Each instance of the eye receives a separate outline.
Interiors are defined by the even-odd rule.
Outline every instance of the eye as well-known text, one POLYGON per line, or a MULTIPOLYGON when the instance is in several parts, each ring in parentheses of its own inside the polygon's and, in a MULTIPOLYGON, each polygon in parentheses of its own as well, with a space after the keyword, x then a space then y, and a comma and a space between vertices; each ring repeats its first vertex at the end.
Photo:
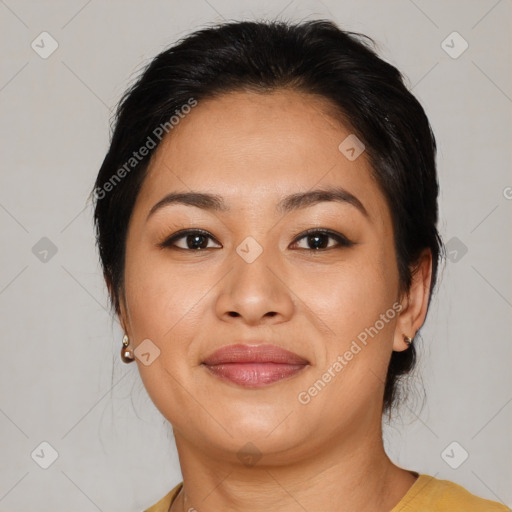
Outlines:
MULTIPOLYGON (((355 244, 339 232, 323 229, 313 228, 303 233, 295 239, 291 246, 297 245, 299 241, 305 240, 307 247, 298 247, 301 249, 307 249, 317 251, 324 251, 330 249, 342 247, 349 247, 355 244), (329 245, 329 239, 334 240, 335 243, 329 245)), ((203 230, 196 229, 194 230, 183 230, 176 233, 162 242, 158 244, 158 247, 175 249, 201 251, 215 247, 208 247, 209 240, 216 241, 211 234, 203 230), (181 241, 181 246, 176 242, 181 241)))
POLYGON ((203 230, 196 229, 194 230, 183 230, 176 233, 162 242, 158 244, 159 247, 164 248, 187 250, 201 250, 210 249, 213 247, 208 247, 208 239, 216 241, 211 234, 203 230), (176 242, 181 240, 184 239, 180 247, 176 242))
POLYGON ((342 247, 349 247, 355 244, 343 235, 334 231, 323 229, 313 228, 304 233, 293 242, 294 245, 304 239, 309 247, 303 247, 300 249, 310 249, 315 251, 319 251, 342 247), (333 239, 336 243, 333 245, 329 245, 328 239, 333 239))

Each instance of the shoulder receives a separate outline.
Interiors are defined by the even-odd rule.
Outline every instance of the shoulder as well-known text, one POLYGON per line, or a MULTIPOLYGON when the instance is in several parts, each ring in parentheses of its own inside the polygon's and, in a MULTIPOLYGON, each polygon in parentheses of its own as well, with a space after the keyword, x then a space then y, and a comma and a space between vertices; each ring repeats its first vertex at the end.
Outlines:
MULTIPOLYGON (((420 474, 416 481, 399 503, 395 506, 391 512, 512 512, 510 508, 498 502, 481 498, 472 494, 460 485, 447 480, 441 480, 425 474, 420 474)), ((159 501, 143 512, 167 512, 171 504, 183 486, 182 481, 159 501)))
POLYGON ((163 498, 153 505, 145 510, 143 512, 168 512, 171 504, 181 489, 183 484, 183 481, 175 487, 167 494, 163 498))
POLYGON ((420 474, 416 481, 399 503, 395 506, 391 512, 509 512, 512 510, 501 503, 476 496, 471 493, 463 487, 451 481, 437 479, 429 475, 424 474, 420 474))

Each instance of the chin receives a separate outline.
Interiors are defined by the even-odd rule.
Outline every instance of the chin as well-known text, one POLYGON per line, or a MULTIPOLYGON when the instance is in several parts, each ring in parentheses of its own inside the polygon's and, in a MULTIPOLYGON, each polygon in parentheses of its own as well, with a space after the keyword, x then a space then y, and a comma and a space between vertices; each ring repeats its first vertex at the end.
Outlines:
POLYGON ((259 468, 263 465, 274 466, 292 462, 295 457, 299 460, 307 439, 302 436, 281 435, 275 433, 267 434, 272 431, 266 428, 264 432, 257 428, 251 428, 244 430, 232 431, 233 436, 211 437, 211 433, 197 433, 199 446, 204 446, 212 456, 225 460, 227 456, 232 459, 233 463, 251 467, 258 464, 259 468))

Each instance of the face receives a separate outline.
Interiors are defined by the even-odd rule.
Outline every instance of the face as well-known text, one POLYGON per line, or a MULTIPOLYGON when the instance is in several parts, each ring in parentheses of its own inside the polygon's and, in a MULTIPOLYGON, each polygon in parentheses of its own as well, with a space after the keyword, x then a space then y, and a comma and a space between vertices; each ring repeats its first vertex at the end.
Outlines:
POLYGON ((299 459, 318 449, 318 445, 364 436, 380 422, 383 388, 391 351, 404 349, 400 327, 399 283, 390 211, 371 173, 365 152, 355 159, 337 148, 352 132, 325 114, 329 106, 318 98, 287 90, 266 94, 239 92, 200 102, 165 138, 153 157, 131 217, 126 244, 125 283, 121 320, 135 350, 141 378, 154 404, 173 425, 175 436, 202 450, 235 460, 249 441, 270 461, 299 459), (235 344, 250 346, 273 345, 295 354, 301 360, 274 366, 275 362, 241 369, 244 364, 204 365, 216 350, 235 344), (214 209, 206 200, 194 205, 164 200, 168 194, 194 192, 221 196, 214 209), (318 190, 341 190, 336 199, 312 195, 291 201, 288 197, 318 190))

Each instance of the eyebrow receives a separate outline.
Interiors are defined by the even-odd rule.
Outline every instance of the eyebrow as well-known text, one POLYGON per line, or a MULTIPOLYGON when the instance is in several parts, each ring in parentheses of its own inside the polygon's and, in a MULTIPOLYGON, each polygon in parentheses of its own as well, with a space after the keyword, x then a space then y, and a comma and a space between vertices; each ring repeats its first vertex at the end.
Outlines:
MULTIPOLYGON (((338 202, 344 204, 348 204, 356 208, 365 216, 369 216, 367 210, 358 198, 346 190, 340 187, 329 187, 327 188, 317 189, 304 192, 295 193, 285 197, 278 202, 276 206, 277 213, 285 214, 295 210, 313 206, 322 202, 338 202)), ((230 209, 222 196, 214 194, 198 192, 169 193, 154 205, 149 212, 146 220, 158 210, 166 206, 174 204, 181 204, 200 208, 208 211, 225 212, 229 212, 230 209)))

